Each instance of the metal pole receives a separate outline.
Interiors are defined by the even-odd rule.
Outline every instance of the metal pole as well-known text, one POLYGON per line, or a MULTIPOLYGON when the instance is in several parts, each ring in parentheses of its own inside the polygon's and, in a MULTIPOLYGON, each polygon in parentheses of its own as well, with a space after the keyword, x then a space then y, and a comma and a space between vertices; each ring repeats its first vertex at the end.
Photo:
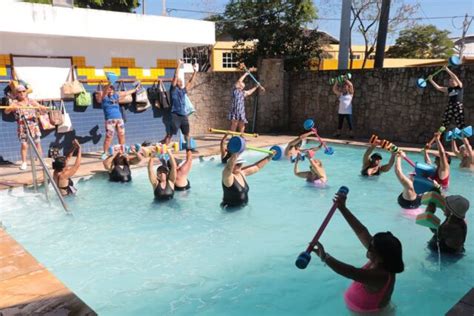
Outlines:
POLYGON ((166 0, 162 0, 162 16, 167 16, 166 5, 166 0))
POLYGON ((142 14, 145 15, 145 8, 146 0, 142 0, 141 6, 142 4, 142 14))
POLYGON ((379 26, 377 38, 376 52, 375 55, 374 68, 383 68, 385 48, 387 35, 389 19, 390 5, 390 0, 382 0, 381 13, 379 22, 379 26))
POLYGON ((351 8, 351 0, 343 0, 342 5, 341 19, 340 34, 340 39, 338 61, 338 69, 343 70, 348 69, 348 60, 350 40, 350 30, 351 8))
MULTIPOLYGON (((33 147, 36 149, 34 142, 30 142, 29 145, 29 152, 31 164, 33 181, 34 190, 36 193, 38 189, 37 182, 37 175, 35 161, 33 153, 33 147)), ((26 123, 26 128, 28 131, 28 126, 26 123)))
POLYGON ((463 24, 463 30, 461 40, 461 45, 459 53, 459 58, 462 60, 464 52, 465 46, 465 37, 472 21, 473 21, 473 19, 472 17, 469 21, 468 19, 468 15, 466 12, 465 18, 463 24))
POLYGON ((44 183, 45 191, 45 196, 47 201, 49 202, 49 198, 48 189, 49 184, 47 174, 44 168, 43 170, 44 183))

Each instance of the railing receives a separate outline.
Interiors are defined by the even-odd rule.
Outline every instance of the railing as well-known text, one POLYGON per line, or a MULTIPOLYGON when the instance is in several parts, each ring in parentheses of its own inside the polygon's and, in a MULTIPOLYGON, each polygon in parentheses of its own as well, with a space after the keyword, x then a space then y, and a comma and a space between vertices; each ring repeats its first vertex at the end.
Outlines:
POLYGON ((45 195, 48 201, 49 200, 48 191, 49 184, 48 183, 48 179, 52 185, 64 209, 67 214, 71 214, 58 187, 53 178, 49 170, 35 145, 29 129, 28 123, 23 115, 21 118, 25 125, 25 129, 27 133, 27 138, 30 146, 30 155, 32 172, 34 188, 36 192, 38 188, 37 181, 37 175, 35 161, 33 153, 34 153, 40 162, 43 168, 44 176, 45 195))

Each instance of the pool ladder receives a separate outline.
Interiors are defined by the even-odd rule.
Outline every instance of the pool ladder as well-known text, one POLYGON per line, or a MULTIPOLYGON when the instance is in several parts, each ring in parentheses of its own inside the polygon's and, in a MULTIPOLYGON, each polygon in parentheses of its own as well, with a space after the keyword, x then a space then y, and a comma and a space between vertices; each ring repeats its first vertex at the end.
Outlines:
POLYGON ((71 214, 58 187, 53 178, 45 162, 39 153, 36 147, 34 142, 30 131, 28 127, 28 123, 23 115, 21 118, 26 127, 28 143, 29 143, 29 150, 31 162, 32 173, 34 190, 38 192, 37 175, 35 160, 33 154, 37 157, 41 164, 43 168, 43 173, 45 192, 46 199, 49 201, 49 196, 48 192, 49 182, 51 183, 56 194, 61 203, 64 210, 67 214, 71 214))

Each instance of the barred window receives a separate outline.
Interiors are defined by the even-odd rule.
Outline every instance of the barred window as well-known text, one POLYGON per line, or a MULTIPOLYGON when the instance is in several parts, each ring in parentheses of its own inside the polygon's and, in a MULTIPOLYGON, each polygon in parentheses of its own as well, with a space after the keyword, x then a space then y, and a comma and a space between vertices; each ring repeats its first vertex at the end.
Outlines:
POLYGON ((350 58, 354 60, 358 60, 361 59, 361 55, 359 54, 352 54, 350 58))
POLYGON ((193 56, 189 54, 186 54, 184 51, 183 56, 183 61, 184 63, 193 64, 193 56))
POLYGON ((235 53, 229 52, 224 52, 222 56, 222 67, 225 68, 233 68, 237 67, 237 63, 235 53))

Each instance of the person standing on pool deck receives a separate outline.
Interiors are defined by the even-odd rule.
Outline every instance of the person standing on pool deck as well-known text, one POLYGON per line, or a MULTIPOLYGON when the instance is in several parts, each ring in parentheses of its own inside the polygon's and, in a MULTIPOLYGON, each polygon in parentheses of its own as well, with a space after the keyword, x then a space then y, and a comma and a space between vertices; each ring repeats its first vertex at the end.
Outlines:
POLYGON ((395 153, 392 153, 391 157, 389 161, 386 165, 380 165, 381 159, 382 161, 382 156, 378 153, 371 154, 376 147, 376 145, 372 144, 366 151, 363 157, 363 164, 361 172, 361 175, 366 177, 377 176, 381 174, 390 170, 393 165, 395 161, 395 153))
POLYGON ((80 167, 82 154, 81 153, 81 147, 77 139, 74 139, 72 149, 66 157, 62 156, 56 157, 52 165, 54 171, 53 174, 53 179, 57 185, 60 191, 63 196, 74 195, 77 191, 71 178, 76 174, 80 167), (72 167, 68 167, 67 164, 69 160, 77 150, 77 154, 74 165, 72 167))
MULTIPOLYGON (((430 241, 428 243, 428 248, 436 252, 438 251, 438 244, 440 252, 451 254, 461 254, 465 251, 464 246, 467 234, 467 226, 465 220, 465 215, 469 208, 470 204, 467 199, 459 195, 446 196, 446 206, 443 212, 446 218, 442 224, 437 229, 430 229, 434 234, 430 241)), ((434 203, 430 203, 427 208, 426 211, 434 213, 436 209, 436 205, 434 203)))
POLYGON ((443 117, 442 127, 443 126, 448 129, 450 122, 454 119, 457 127, 461 129, 465 127, 464 111, 463 102, 463 84, 457 76, 445 65, 443 68, 448 74, 450 76, 448 84, 448 87, 440 86, 434 81, 431 75, 428 78, 429 82, 435 87, 435 89, 449 96, 448 106, 446 108, 443 117))
POLYGON ((239 154, 232 154, 227 163, 222 173, 223 200, 221 204, 221 208, 232 208, 245 206, 248 202, 248 196, 249 188, 246 177, 256 173, 262 169, 272 158, 274 154, 270 154, 264 158, 253 164, 243 167, 245 160, 239 157, 239 154))
MULTIPOLYGON (((249 122, 246 120, 245 106, 245 98, 251 95, 259 88, 264 92, 264 88, 261 86, 256 86, 248 90, 244 90, 245 86, 244 80, 248 76, 249 72, 245 72, 238 80, 234 85, 232 93, 232 101, 228 118, 231 122, 230 130, 239 132, 244 133, 245 129, 245 124, 249 122)), ((255 71, 255 68, 252 68, 248 71, 255 71)), ((246 67, 242 63, 241 66, 246 67)))
MULTIPOLYGON (((436 181, 444 189, 442 190, 447 190, 449 186, 450 170, 451 157, 445 152, 444 147, 440 141, 441 133, 437 131, 434 135, 436 140, 436 142, 438 149, 438 153, 436 156, 435 161, 436 169, 436 173, 432 180, 436 181)), ((424 154, 425 163, 432 164, 432 162, 427 151, 429 148, 427 144, 423 150, 424 154)))
POLYGON ((155 200, 159 202, 170 200, 174 198, 175 184, 177 171, 177 167, 176 162, 171 150, 167 149, 166 153, 168 154, 170 164, 170 168, 167 167, 167 163, 162 160, 161 164, 156 170, 153 170, 153 157, 150 158, 148 165, 148 172, 149 180, 153 188, 155 200))
POLYGON ((474 171, 474 152, 471 145, 470 146, 469 140, 466 136, 462 139, 463 145, 462 145, 458 147, 455 139, 453 139, 451 144, 452 148, 452 152, 461 160, 459 168, 466 168, 472 170, 470 171, 474 171))
POLYGON ((395 168, 395 173, 399 181, 403 188, 403 190, 398 197, 397 201, 400 206, 405 209, 414 209, 418 208, 421 204, 421 195, 418 195, 415 191, 413 183, 413 179, 406 176, 403 172, 401 164, 401 158, 405 156, 404 152, 400 150, 396 155, 395 168))
POLYGON ((342 87, 339 87, 337 80, 332 88, 333 92, 335 93, 338 98, 339 102, 338 115, 338 129, 334 137, 340 137, 343 125, 344 119, 346 119, 349 129, 349 137, 353 139, 352 120, 352 103, 354 92, 354 88, 352 83, 346 78, 342 87))
POLYGON ((336 195, 334 201, 341 213, 363 245, 367 249, 366 256, 369 260, 362 268, 357 268, 353 266, 342 262, 336 259, 327 253, 322 245, 318 242, 313 250, 327 266, 337 273, 354 281, 345 292, 344 297, 346 304, 350 310, 360 313, 379 312, 388 306, 395 287, 396 279, 396 274, 404 271, 404 265, 402 257, 402 246, 399 240, 390 232, 379 232, 372 237, 367 228, 350 212, 346 205, 346 195, 336 195))
POLYGON ((125 145, 125 130, 123 118, 120 109, 119 103, 119 99, 128 95, 130 95, 136 92, 138 88, 138 85, 136 88, 126 91, 121 91, 117 93, 113 85, 109 85, 103 90, 102 97, 102 107, 104 114, 105 118, 105 122, 106 136, 104 142, 102 159, 105 159, 107 154, 106 154, 112 142, 116 130, 117 132, 118 140, 120 145, 125 145))
MULTIPOLYGON (((190 140, 190 126, 188 117, 189 113, 186 113, 186 107, 185 100, 187 92, 192 88, 197 71, 198 67, 194 67, 194 71, 191 78, 187 84, 179 77, 179 73, 180 69, 183 64, 182 60, 178 58, 177 62, 177 66, 173 80, 171 84, 170 92, 171 104, 171 111, 172 129, 173 135, 177 134, 180 129, 186 141, 187 146, 189 147, 191 143, 190 140)), ((192 150, 194 149, 188 148, 192 150)))
POLYGON ((28 98, 27 89, 22 85, 18 85, 15 90, 15 101, 5 109, 5 114, 9 114, 13 111, 18 125, 17 131, 21 146, 21 156, 22 162, 20 166, 20 170, 27 170, 27 153, 29 145, 27 134, 27 128, 28 128, 39 153, 42 157, 41 136, 41 132, 38 123, 37 115, 36 111, 40 111, 44 112, 48 110, 48 108, 41 105, 36 101, 28 98), (22 117, 26 119, 27 127, 24 123, 22 117))

